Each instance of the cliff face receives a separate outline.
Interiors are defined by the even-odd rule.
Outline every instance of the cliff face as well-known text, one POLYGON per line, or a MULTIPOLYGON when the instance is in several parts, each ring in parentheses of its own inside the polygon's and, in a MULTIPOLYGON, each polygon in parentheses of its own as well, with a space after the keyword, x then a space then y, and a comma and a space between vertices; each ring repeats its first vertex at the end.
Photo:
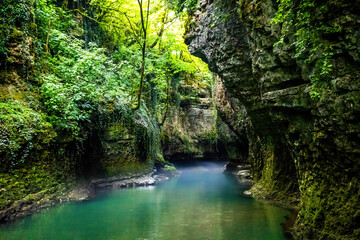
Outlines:
MULTIPOLYGON (((55 127, 51 121, 51 115, 46 109, 42 86, 43 82, 38 79, 41 73, 49 72, 48 63, 43 60, 45 52, 44 30, 46 38, 48 20, 44 23, 35 17, 36 13, 41 15, 41 4, 30 1, 6 1, 1 12, 0 68, 0 223, 12 221, 40 208, 54 203, 70 189, 76 187, 79 179, 85 178, 89 180, 102 177, 138 175, 152 172, 156 161, 164 165, 160 150, 159 128, 150 116, 148 110, 144 108, 135 113, 129 109, 124 109, 124 105, 118 100, 97 104, 97 110, 88 121, 81 123, 81 137, 77 139, 69 132, 55 127), (7 22, 2 17, 8 17, 7 22)), ((68 33, 67 37, 88 38, 92 40, 98 35, 89 31, 98 28, 89 25, 80 15, 75 15, 74 20, 77 26, 68 33)), ((77 3, 86 7, 84 0, 77 3)))
POLYGON ((217 105, 221 117, 249 141, 249 158, 256 183, 252 190, 254 194, 276 199, 285 203, 296 203, 300 192, 300 210, 294 232, 302 238, 318 239, 359 238, 360 188, 359 176, 360 164, 360 129, 359 122, 360 110, 359 77, 360 69, 358 52, 353 52, 360 47, 356 37, 359 33, 359 18, 355 10, 358 5, 350 6, 345 4, 341 11, 329 9, 328 19, 339 24, 342 30, 341 34, 330 36, 334 50, 331 78, 322 91, 319 99, 310 96, 313 83, 309 81, 316 66, 306 65, 295 56, 294 35, 290 33, 283 44, 276 45, 281 36, 281 25, 273 24, 272 20, 278 7, 276 1, 266 0, 256 3, 252 1, 241 1, 241 7, 234 1, 209 1, 203 0, 195 13, 189 27, 186 42, 191 53, 201 58, 209 64, 209 69, 219 75, 229 96, 227 102, 231 102, 231 98, 237 98, 227 111, 222 103, 217 105), (234 117, 231 111, 241 113, 234 117))
POLYGON ((233 130, 229 129, 228 125, 222 121, 217 117, 218 113, 214 105, 216 94, 215 88, 209 86, 201 87, 195 87, 185 81, 181 81, 173 92, 174 97, 175 101, 173 101, 169 110, 167 118, 163 128, 162 146, 165 159, 183 161, 197 159, 216 160, 223 159, 221 160, 230 159, 236 161, 240 160, 242 152, 239 146, 241 139, 237 136, 233 130))
POLYGON ((215 86, 213 96, 214 94, 214 104, 217 110, 217 114, 219 117, 232 132, 236 135, 237 142, 236 149, 237 147, 238 156, 237 161, 230 159, 231 162, 236 163, 248 163, 249 149, 249 144, 248 139, 246 135, 246 127, 249 126, 249 121, 245 107, 241 104, 237 98, 233 97, 230 92, 226 90, 222 82, 220 77, 216 76, 215 86))

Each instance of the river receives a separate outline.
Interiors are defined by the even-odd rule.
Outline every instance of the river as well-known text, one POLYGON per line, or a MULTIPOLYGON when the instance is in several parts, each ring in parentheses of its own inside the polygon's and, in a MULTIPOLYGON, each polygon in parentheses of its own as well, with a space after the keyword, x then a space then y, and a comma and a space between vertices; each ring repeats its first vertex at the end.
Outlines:
POLYGON ((131 239, 196 240, 210 239, 239 240, 280 240, 285 239, 280 224, 289 213, 287 210, 262 202, 241 195, 245 187, 237 184, 234 179, 223 174, 222 170, 225 163, 200 162, 191 166, 177 166, 182 172, 179 177, 155 186, 109 191, 100 193, 94 198, 88 201, 66 203, 41 211, 14 223, 0 227, 0 240, 124 240, 131 239))

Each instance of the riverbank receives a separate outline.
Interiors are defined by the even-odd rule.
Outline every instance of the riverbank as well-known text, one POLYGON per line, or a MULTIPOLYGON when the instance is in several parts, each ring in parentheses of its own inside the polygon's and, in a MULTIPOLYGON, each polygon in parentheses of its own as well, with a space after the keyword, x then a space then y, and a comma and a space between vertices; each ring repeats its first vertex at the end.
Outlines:
POLYGON ((108 189, 132 188, 142 186, 154 185, 167 180, 178 175, 178 171, 174 169, 162 168, 158 170, 155 167, 152 171, 144 174, 137 174, 121 175, 108 178, 102 178, 90 179, 84 183, 80 183, 76 186, 70 189, 66 189, 62 186, 56 186, 50 189, 44 190, 34 194, 30 194, 24 198, 14 202, 11 206, 0 211, 0 224, 5 224, 10 223, 34 213, 50 207, 64 202, 77 201, 83 201, 91 199, 95 197, 97 192, 108 189))
POLYGON ((101 191, 91 201, 73 202, 65 204, 61 204, 1 228, 0 240, 41 239, 61 240, 68 239, 84 239, 88 240, 111 239, 145 239, 168 240, 199 239, 266 239, 287 240, 284 236, 280 225, 288 211, 278 207, 251 199, 239 196, 239 188, 234 179, 223 174, 224 162, 200 162, 190 166, 176 166, 181 172, 180 176, 155 186, 126 189, 119 191, 101 191))
POLYGON ((224 168, 224 173, 234 175, 239 185, 250 188, 241 193, 243 194, 241 195, 256 199, 260 201, 264 201, 271 204, 285 209, 290 211, 290 214, 286 216, 284 220, 281 224, 283 232, 287 239, 294 240, 296 239, 293 233, 296 221, 297 215, 300 209, 299 206, 299 196, 293 196, 287 200, 274 198, 271 193, 264 188, 259 184, 255 184, 251 175, 250 170, 251 166, 247 164, 236 164, 229 162, 224 168))

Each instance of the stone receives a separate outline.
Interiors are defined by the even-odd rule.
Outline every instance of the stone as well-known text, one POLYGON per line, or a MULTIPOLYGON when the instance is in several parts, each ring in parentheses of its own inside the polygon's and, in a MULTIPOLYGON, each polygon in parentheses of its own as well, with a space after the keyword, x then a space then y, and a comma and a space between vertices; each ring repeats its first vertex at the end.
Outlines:
MULTIPOLYGON (((314 67, 295 57, 294 36, 290 29, 282 45, 275 45, 280 40, 281 26, 271 23, 277 8, 276 0, 250 1, 241 1, 241 6, 235 1, 209 1, 199 7, 186 34, 186 42, 191 53, 207 62, 210 70, 218 75, 216 105, 220 117, 241 140, 245 159, 251 163, 251 173, 255 183, 251 190, 252 194, 267 199, 274 199, 283 205, 298 204, 300 196, 301 203, 294 232, 302 239, 335 239, 339 238, 356 239, 360 238, 360 223, 357 223, 355 211, 359 211, 360 201, 359 185, 360 181, 358 172, 360 168, 360 129, 358 125, 360 113, 360 92, 359 79, 360 73, 359 54, 360 42, 356 40, 360 22, 353 19, 359 19, 359 5, 350 2, 334 3, 334 7, 328 9, 327 22, 334 23, 342 29, 341 34, 331 34, 331 42, 334 46, 333 69, 331 73, 331 81, 325 85, 318 100, 311 98, 310 94, 314 87, 310 80, 314 71, 314 67), (214 17, 227 16, 225 21, 215 21, 214 17)), ((328 36, 321 36, 323 41, 329 41, 328 36)))

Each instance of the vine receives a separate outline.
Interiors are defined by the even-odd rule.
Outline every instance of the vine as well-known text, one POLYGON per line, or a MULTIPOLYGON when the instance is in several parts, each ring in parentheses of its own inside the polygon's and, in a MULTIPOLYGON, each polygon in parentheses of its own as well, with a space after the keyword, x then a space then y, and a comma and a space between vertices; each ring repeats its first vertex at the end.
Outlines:
POLYGON ((341 26, 331 25, 329 13, 329 8, 342 5, 342 1, 338 1, 330 2, 326 1, 304 0, 299 0, 295 1, 289 0, 278 0, 278 9, 272 23, 282 24, 282 34, 280 39, 274 46, 283 44, 286 39, 290 37, 294 38, 294 44, 296 53, 295 56, 296 60, 305 64, 313 70, 310 76, 310 80, 312 84, 312 89, 310 92, 311 98, 318 99, 321 97, 321 92, 325 87, 331 78, 331 73, 333 70, 333 45, 330 39, 332 34, 341 32, 341 26))

